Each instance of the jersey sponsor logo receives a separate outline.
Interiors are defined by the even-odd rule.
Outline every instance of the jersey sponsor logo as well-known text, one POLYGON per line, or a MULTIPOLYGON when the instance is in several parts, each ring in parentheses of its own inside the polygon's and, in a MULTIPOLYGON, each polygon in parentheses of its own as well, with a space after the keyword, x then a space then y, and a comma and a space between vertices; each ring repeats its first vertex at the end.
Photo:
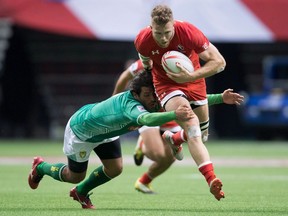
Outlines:
POLYGON ((137 106, 137 109, 141 112, 143 112, 147 110, 142 106, 137 106))
POLYGON ((159 56, 159 50, 155 50, 157 51, 152 51, 152 55, 158 54, 159 56))

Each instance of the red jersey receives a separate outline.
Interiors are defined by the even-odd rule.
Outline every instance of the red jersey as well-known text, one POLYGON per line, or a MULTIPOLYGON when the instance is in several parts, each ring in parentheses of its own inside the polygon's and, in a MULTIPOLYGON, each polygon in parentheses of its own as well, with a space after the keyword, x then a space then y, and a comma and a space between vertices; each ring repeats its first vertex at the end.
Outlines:
POLYGON ((141 55, 150 58, 153 62, 153 66, 152 70, 153 80, 157 95, 160 101, 169 93, 176 90, 180 90, 184 92, 187 97, 189 101, 201 101, 206 100, 206 86, 204 78, 197 80, 193 82, 185 83, 177 83, 170 79, 167 75, 161 64, 161 59, 164 53, 168 51, 175 50, 180 52, 184 54, 189 57, 193 64, 196 71, 200 66, 199 58, 198 54, 206 50, 209 45, 209 41, 202 32, 193 25, 187 22, 178 21, 174 21, 174 25, 175 33, 167 48, 161 48, 154 40, 152 35, 152 31, 150 26, 145 28, 140 31, 136 38, 134 42, 136 49, 141 55))

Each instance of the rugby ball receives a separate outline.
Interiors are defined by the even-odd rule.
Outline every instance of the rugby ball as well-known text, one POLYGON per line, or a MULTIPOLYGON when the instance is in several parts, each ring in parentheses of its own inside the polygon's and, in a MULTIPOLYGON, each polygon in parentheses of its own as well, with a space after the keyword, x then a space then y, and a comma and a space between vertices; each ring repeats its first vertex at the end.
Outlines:
POLYGON ((193 73, 194 69, 193 65, 191 61, 187 56, 180 52, 176 51, 168 51, 163 55, 161 60, 162 66, 166 72, 168 72, 179 73, 180 69, 176 66, 177 61, 180 64, 191 73, 192 71, 193 73))

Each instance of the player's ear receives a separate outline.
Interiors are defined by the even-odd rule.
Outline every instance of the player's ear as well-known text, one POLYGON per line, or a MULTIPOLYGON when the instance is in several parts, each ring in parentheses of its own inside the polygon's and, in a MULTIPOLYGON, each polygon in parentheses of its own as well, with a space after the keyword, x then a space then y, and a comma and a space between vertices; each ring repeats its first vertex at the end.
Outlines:
POLYGON ((134 98, 138 100, 139 99, 139 95, 134 91, 131 91, 132 94, 134 98))
POLYGON ((140 97, 141 93, 137 94, 137 96, 135 98, 141 103, 143 103, 143 99, 140 97))

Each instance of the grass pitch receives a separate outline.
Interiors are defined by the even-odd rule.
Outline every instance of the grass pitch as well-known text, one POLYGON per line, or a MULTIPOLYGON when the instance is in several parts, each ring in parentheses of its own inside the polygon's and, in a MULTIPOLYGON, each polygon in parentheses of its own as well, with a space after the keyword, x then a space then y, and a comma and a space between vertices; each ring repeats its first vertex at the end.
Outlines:
MULTIPOLYGON (((270 142, 218 141, 209 141, 208 146, 213 162, 215 158, 215 171, 224 183, 225 199, 218 201, 210 194, 207 184, 194 163, 178 161, 165 173, 153 181, 153 187, 157 193, 156 195, 144 195, 134 190, 134 182, 148 167, 147 162, 143 166, 137 167, 131 163, 125 163, 123 172, 120 176, 105 184, 93 190, 94 194, 90 197, 97 210, 82 210, 79 204, 69 197, 69 190, 75 185, 57 182, 50 178, 45 176, 37 190, 31 190, 27 183, 27 176, 30 169, 33 156, 38 155, 45 157, 62 157, 62 142, 34 141, 9 141, 1 140, 0 145, 0 163, 1 183, 0 192, 1 196, 0 203, 0 216, 15 215, 27 216, 36 215, 46 216, 81 215, 123 215, 127 216, 134 215, 169 215, 206 215, 227 215, 231 216, 246 215, 288 215, 288 144, 284 142, 270 142)), ((123 140, 123 155, 128 156, 133 154, 134 143, 123 140)), ((190 158, 187 147, 184 147, 185 158, 190 158)), ((89 163, 90 171, 100 164, 89 163)), ((66 162, 64 156, 62 162, 66 162)))

